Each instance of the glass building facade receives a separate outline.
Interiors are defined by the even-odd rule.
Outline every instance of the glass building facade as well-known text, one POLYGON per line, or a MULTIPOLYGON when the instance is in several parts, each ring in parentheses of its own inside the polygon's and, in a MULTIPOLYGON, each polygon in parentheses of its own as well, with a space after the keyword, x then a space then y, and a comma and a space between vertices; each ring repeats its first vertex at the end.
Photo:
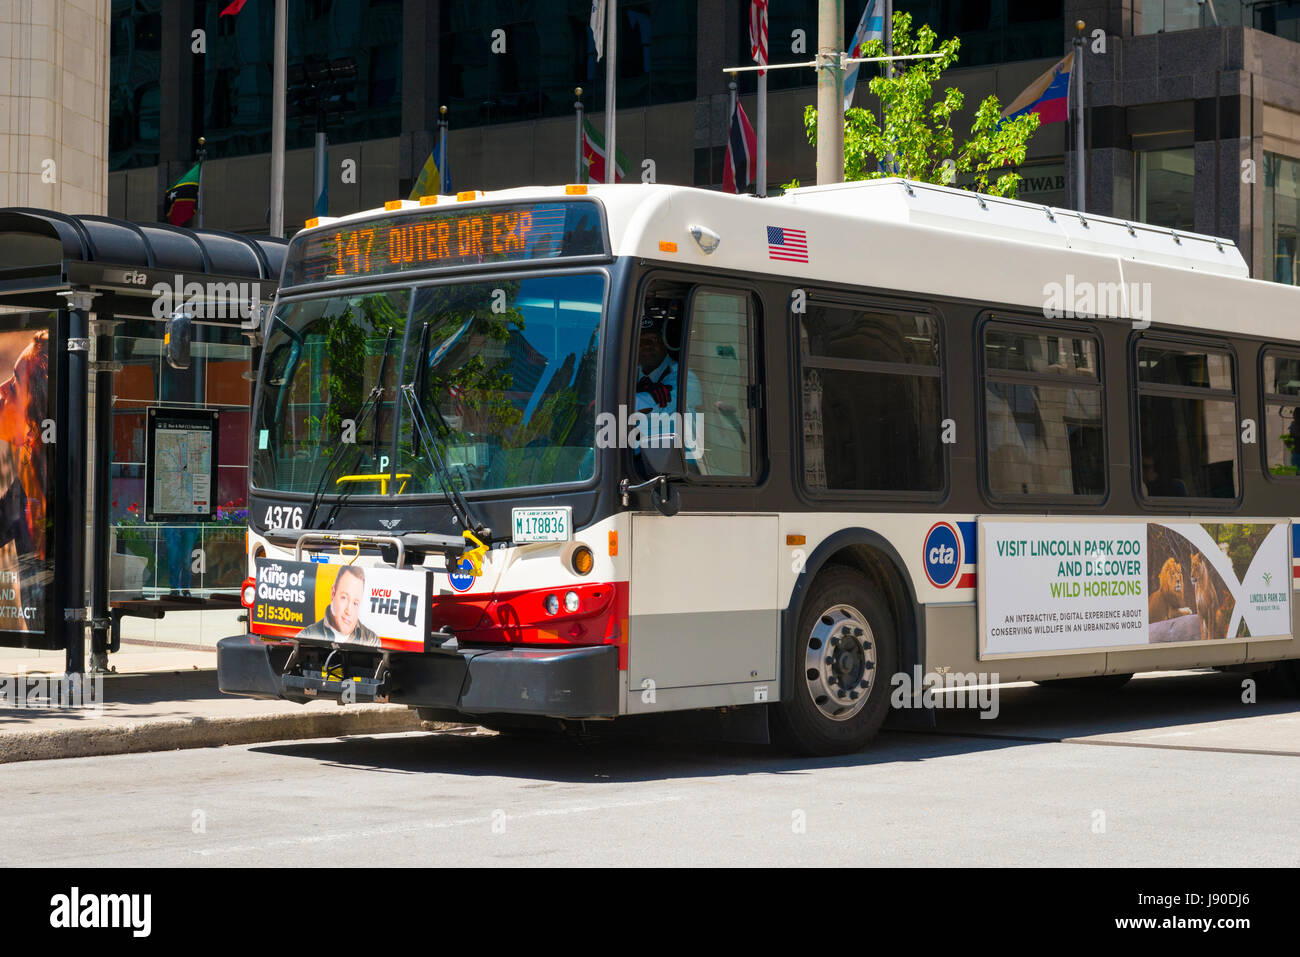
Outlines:
POLYGON ((1266 261, 1271 260, 1269 279, 1289 284, 1299 284, 1297 238, 1300 227, 1300 161, 1266 151, 1264 155, 1264 240, 1266 247, 1266 261))
MULTIPOLYGON (((605 63, 597 60, 589 25, 592 4, 585 0, 451 0, 443 3, 439 82, 452 126, 462 127, 572 115, 575 85, 584 88, 584 106, 592 111, 604 109, 605 63)), ((689 0, 626 0, 618 4, 618 109, 624 109, 691 100, 696 97, 696 4, 689 0)))
POLYGON ((159 143, 161 102, 162 0, 113 0, 110 24, 109 163, 111 171, 156 165, 159 158, 159 143))
MULTIPOLYGON (((1063 55, 1063 2, 1054 0, 894 0, 894 10, 910 13, 914 25, 930 24, 941 42, 955 35, 961 42, 956 67, 971 66, 1063 55)), ((794 62, 816 58, 817 0, 795 0, 771 5, 769 12, 769 63, 794 62), (794 49, 802 38, 803 52, 794 49)), ((777 70, 769 73, 768 90, 792 89, 816 82, 812 70, 777 70)), ((741 66, 752 63, 749 44, 748 5, 741 3, 736 57, 731 65, 741 66)), ((869 0, 845 0, 845 49, 850 43, 869 0)), ((754 73, 738 74, 738 91, 742 94, 753 93, 756 82, 754 73)), ((874 73, 860 74, 862 83, 874 73)))

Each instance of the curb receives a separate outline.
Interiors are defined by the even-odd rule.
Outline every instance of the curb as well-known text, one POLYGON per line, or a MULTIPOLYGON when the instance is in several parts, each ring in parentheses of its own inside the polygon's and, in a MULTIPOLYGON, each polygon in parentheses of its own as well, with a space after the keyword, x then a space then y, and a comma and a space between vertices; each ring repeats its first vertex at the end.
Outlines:
POLYGON ((352 705, 344 711, 263 715, 209 719, 201 717, 183 719, 111 724, 98 727, 27 731, 0 734, 0 764, 25 761, 204 748, 284 740, 335 737, 347 735, 428 730, 414 709, 381 705, 352 705))

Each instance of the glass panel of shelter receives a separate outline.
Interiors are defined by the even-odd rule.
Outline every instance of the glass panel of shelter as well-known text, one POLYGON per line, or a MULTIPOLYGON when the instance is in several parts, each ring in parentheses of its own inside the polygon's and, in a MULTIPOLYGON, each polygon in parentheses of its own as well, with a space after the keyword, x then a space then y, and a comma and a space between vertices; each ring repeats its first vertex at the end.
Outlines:
POLYGON ((109 594, 112 600, 180 594, 203 595, 215 590, 234 591, 244 577, 248 430, 250 347, 238 330, 196 324, 190 370, 172 370, 163 359, 159 324, 143 320, 124 320, 114 336, 114 359, 123 365, 112 377, 112 443, 109 521, 112 527, 109 594), (216 521, 196 523, 146 522, 146 409, 152 405, 220 410, 215 485, 216 521))

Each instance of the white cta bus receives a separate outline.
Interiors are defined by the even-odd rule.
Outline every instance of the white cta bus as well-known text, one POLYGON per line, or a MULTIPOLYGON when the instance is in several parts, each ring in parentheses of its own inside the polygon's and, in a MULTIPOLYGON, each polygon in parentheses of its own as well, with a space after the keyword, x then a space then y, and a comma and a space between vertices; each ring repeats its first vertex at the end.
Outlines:
POLYGON ((315 697, 402 702, 435 719, 466 719, 506 731, 690 712, 825 754, 862 748, 885 720, 899 676, 953 673, 1114 685, 1139 671, 1208 667, 1266 673, 1293 692, 1300 677, 1292 591, 1300 456, 1300 289, 1252 280, 1235 245, 1222 240, 896 179, 800 189, 770 200, 663 185, 569 186, 427 197, 341 218, 314 220, 294 238, 264 339, 252 423, 248 605, 251 631, 219 643, 220 686, 227 692, 307 701, 315 697))

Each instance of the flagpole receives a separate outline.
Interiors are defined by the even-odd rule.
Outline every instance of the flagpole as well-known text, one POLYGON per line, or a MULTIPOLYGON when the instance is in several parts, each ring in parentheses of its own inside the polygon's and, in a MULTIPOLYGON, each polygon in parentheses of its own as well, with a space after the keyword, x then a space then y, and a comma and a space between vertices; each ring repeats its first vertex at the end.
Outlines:
POLYGON ((767 77, 765 71, 758 76, 758 110, 756 195, 764 198, 767 194, 766 182, 767 178, 767 77))
MULTIPOLYGON (((729 93, 729 107, 726 121, 724 141, 730 144, 731 128, 735 118, 737 100, 738 96, 737 89, 737 82, 733 80, 728 83, 729 93)), ((724 152, 724 160, 723 181, 725 190, 725 183, 727 156, 727 152, 724 152)), ((737 192, 741 191, 743 184, 737 184, 737 192)), ((728 144, 728 152, 731 148, 728 144)))
MULTIPOLYGON (((889 58, 893 56, 892 26, 893 0, 885 0, 883 14, 884 18, 882 25, 885 57, 889 58)), ((895 163, 894 154, 890 153, 886 155, 887 172, 891 174, 895 173, 895 163)), ((892 59, 885 59, 885 78, 893 78, 892 59)), ((881 126, 883 131, 886 122, 885 107, 882 101, 882 113, 881 126)))
POLYGON ((1083 64, 1083 34, 1086 24, 1082 19, 1075 22, 1078 35, 1073 42, 1075 53, 1075 66, 1077 70, 1078 93, 1076 115, 1076 207, 1079 212, 1085 212, 1086 192, 1085 184, 1086 166, 1084 152, 1084 87, 1083 64))
MULTIPOLYGON (((892 36, 892 24, 893 0, 885 0, 883 18, 884 49, 886 58, 891 57, 893 53, 892 36)), ((892 60, 885 59, 886 78, 893 78, 892 60)))
POLYGON ((575 184, 583 182, 582 156, 583 134, 583 104, 581 99, 583 92, 582 87, 575 87, 574 92, 575 98, 574 105, 576 121, 575 126, 575 175, 574 180, 575 184))
POLYGON ((446 118, 448 110, 447 106, 443 105, 439 108, 440 117, 438 122, 439 130, 439 154, 440 158, 439 175, 439 185, 438 192, 444 195, 449 194, 449 165, 447 151, 447 144, 448 122, 446 118))
POLYGON ((615 112, 616 106, 617 0, 609 0, 607 10, 607 24, 605 33, 606 63, 606 92, 605 183, 611 184, 616 182, 617 159, 615 138, 616 132, 615 112))
POLYGON ((275 0, 274 34, 273 99, 270 200, 270 232, 273 237, 284 237, 284 192, 286 94, 287 0, 275 0))
POLYGON ((198 181, 198 189, 196 205, 197 211, 198 228, 202 228, 204 224, 203 219, 204 206, 203 205, 203 163, 206 156, 205 137, 198 137, 199 150, 198 151, 199 166, 198 181))

